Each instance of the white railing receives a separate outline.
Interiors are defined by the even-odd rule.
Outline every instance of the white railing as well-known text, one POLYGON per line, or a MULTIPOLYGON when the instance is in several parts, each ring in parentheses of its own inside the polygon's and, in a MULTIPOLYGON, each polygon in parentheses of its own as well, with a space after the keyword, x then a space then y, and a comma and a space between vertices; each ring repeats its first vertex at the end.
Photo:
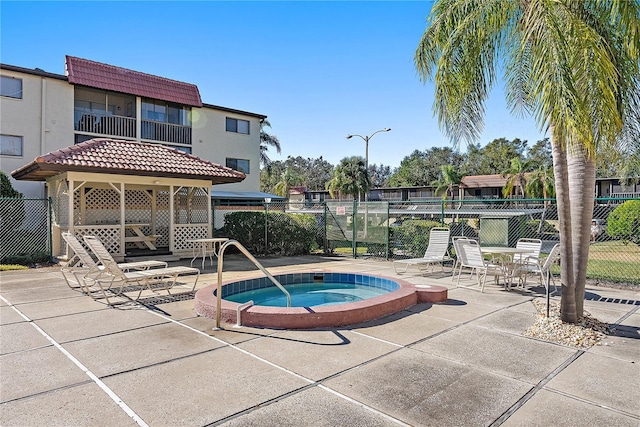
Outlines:
POLYGON ((76 108, 74 111, 74 127, 76 131, 123 137, 136 138, 136 118, 107 114, 101 114, 94 112, 89 113, 85 110, 76 108))
POLYGON ((153 121, 141 120, 141 138, 150 140, 192 145, 192 130, 190 126, 178 125, 153 121))

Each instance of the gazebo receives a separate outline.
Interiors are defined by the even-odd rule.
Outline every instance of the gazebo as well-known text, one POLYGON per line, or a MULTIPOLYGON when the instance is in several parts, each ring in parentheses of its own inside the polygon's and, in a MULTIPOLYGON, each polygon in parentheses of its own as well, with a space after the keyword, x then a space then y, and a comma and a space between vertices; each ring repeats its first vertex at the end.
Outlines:
POLYGON ((243 173, 199 158, 175 149, 156 144, 102 138, 94 139, 41 156, 11 173, 14 178, 20 180, 45 181, 52 204, 52 247, 54 256, 63 257, 67 255, 61 233, 67 230, 77 236, 96 235, 117 259, 123 259, 126 255, 137 251, 147 253, 154 251, 179 255, 191 254, 192 246, 187 240, 212 237, 211 199, 210 195, 211 185, 241 181, 246 177, 243 173))

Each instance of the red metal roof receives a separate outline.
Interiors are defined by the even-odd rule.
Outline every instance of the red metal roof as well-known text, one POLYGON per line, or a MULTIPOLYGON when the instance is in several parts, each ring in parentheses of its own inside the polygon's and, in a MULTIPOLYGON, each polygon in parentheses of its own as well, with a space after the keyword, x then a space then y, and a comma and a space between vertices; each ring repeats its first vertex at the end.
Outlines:
POLYGON ((130 94, 192 106, 201 107, 202 103, 197 85, 177 81, 106 64, 66 55, 66 73, 70 83, 96 88, 130 94))
POLYGON ((25 180, 42 181, 49 177, 67 171, 102 173, 190 179, 200 179, 211 180, 213 184, 236 182, 242 181, 246 177, 244 173, 199 158, 181 151, 161 145, 103 138, 97 138, 82 143, 40 156, 30 163, 12 172, 12 176, 16 179, 25 180))

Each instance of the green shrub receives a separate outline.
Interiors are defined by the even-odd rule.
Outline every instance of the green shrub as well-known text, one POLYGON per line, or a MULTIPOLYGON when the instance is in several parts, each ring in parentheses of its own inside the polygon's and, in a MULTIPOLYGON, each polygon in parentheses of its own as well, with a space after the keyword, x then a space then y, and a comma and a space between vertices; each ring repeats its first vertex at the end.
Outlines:
POLYGON ((267 239, 268 245, 265 251, 265 212, 234 212, 225 217, 224 234, 228 237, 237 240, 253 254, 261 254, 286 256, 307 254, 318 248, 317 237, 317 224, 314 216, 310 215, 290 214, 278 212, 268 212, 268 219, 267 239))
POLYGON ((542 234, 554 234, 559 232, 550 222, 544 221, 542 225, 542 229, 540 229, 540 220, 528 220, 523 226, 521 234, 521 238, 533 238, 538 236, 542 234))
POLYGON ((24 253, 13 255, 6 256, 2 258, 2 264, 15 264, 19 265, 28 266, 38 263, 47 262, 50 258, 48 253, 44 252, 35 252, 31 253, 24 253))
POLYGON ((607 220, 607 234, 612 237, 626 241, 630 241, 636 244, 640 244, 640 200, 628 200, 612 211, 607 220))
POLYGON ((407 220, 399 227, 390 227, 390 247, 402 248, 407 256, 418 257, 423 256, 425 251, 428 246, 430 231, 432 228, 442 226, 439 222, 424 220, 407 220))

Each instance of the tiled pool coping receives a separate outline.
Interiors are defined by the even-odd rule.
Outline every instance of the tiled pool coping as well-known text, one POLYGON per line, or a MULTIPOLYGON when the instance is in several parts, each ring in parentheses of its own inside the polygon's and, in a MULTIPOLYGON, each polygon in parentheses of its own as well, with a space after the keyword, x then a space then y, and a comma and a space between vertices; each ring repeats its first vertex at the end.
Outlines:
MULTIPOLYGON (((413 285, 401 279, 350 273, 320 272, 302 272, 275 276, 283 285, 318 280, 322 277, 323 281, 337 281, 343 283, 363 284, 389 290, 387 294, 356 302, 328 306, 306 307, 282 307, 250 306, 241 311, 242 325, 258 327, 289 329, 305 329, 343 326, 380 318, 405 309, 421 301, 427 301, 420 295, 426 292, 437 296, 431 302, 446 301, 446 288, 433 287, 428 290, 418 289, 413 285)), ((271 286, 271 282, 265 277, 223 282, 222 319, 225 323, 236 323, 238 303, 231 302, 224 299, 226 295, 267 286, 271 286)), ((216 319, 216 285, 210 285, 198 291, 195 297, 195 311, 199 316, 216 319)))

